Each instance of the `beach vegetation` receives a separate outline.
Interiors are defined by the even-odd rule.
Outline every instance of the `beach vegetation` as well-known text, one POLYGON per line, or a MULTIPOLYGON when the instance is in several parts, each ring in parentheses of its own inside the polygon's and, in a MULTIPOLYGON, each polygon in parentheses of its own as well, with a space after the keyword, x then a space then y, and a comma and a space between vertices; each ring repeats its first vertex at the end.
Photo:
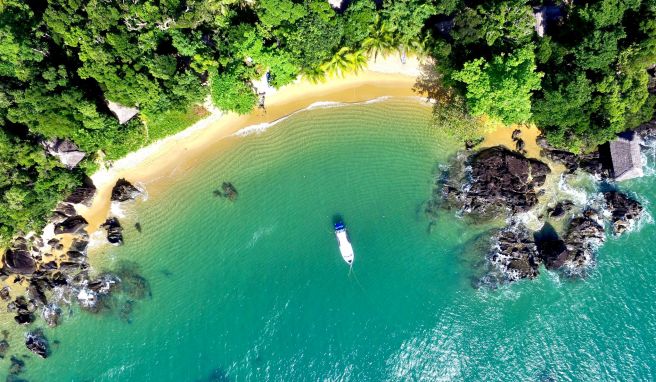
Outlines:
POLYGON ((0 5, 0 124, 2 128, 0 238, 39 226, 57 202, 102 160, 116 159, 151 142, 184 129, 205 115, 198 106, 209 98, 221 110, 248 114, 259 101, 251 82, 266 77, 272 87, 281 87, 301 76, 317 82, 362 70, 368 60, 390 55, 403 61, 409 52, 432 56, 433 68, 426 67, 438 82, 429 94, 436 100, 435 117, 441 126, 465 138, 479 131, 477 121, 488 117, 505 123, 532 122, 539 126, 553 145, 583 151, 653 117, 655 96, 647 91, 653 81, 646 69, 656 63, 656 2, 652 0, 591 0, 580 3, 557 3, 551 9, 543 37, 535 33, 534 2, 519 0, 463 2, 459 0, 424 1, 418 0, 353 0, 337 11, 324 0, 173 0, 107 1, 97 0, 39 1, 1 0, 0 5), (78 167, 69 171, 43 149, 42 141, 55 138, 67 138, 87 154, 78 167), (108 101, 139 109, 139 116, 121 124, 109 109, 108 101))

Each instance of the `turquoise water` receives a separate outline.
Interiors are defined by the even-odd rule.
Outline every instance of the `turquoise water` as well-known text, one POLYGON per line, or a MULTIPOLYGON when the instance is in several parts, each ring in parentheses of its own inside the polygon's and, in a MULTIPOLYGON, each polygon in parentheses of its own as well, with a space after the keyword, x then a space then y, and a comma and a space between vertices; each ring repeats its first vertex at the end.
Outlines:
MULTIPOLYGON (((180 174, 173 187, 138 206, 124 222, 141 222, 143 233, 126 229, 126 245, 101 255, 108 264, 135 263, 151 286, 152 297, 136 302, 129 323, 114 313, 98 315, 74 312, 61 327, 46 331, 51 341, 58 341, 49 360, 28 359, 23 377, 31 381, 310 381, 520 380, 531 381, 570 380, 654 380, 656 376, 656 311, 653 276, 656 272, 655 227, 648 224, 627 236, 609 240, 599 254, 598 265, 587 280, 571 281, 545 271, 538 279, 491 290, 474 289, 471 285, 481 258, 473 243, 482 228, 468 227, 451 215, 441 216, 431 231, 422 210, 440 163, 444 163, 456 147, 430 127, 430 109, 412 100, 390 100, 372 104, 304 111, 262 133, 244 137, 190 173, 180 174), (357 256, 352 272, 340 258, 331 227, 334 214, 343 215, 357 256), (211 194, 225 180, 233 182, 240 194, 234 203, 211 194)), ((647 202, 656 200, 653 177, 626 184, 647 202)))

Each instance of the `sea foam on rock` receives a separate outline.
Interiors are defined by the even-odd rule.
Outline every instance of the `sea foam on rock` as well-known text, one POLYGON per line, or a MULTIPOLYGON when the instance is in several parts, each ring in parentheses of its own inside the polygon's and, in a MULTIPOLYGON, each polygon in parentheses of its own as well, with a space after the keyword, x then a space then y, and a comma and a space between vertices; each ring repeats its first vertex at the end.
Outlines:
POLYGON ((544 184, 546 177, 550 172, 549 167, 544 163, 535 159, 529 159, 520 154, 499 146, 480 150, 469 157, 469 179, 449 179, 444 188, 444 196, 463 209, 467 213, 473 213, 484 215, 501 210, 511 213, 526 212, 538 203, 538 188, 544 184))
MULTIPOLYGON (((491 147, 473 153, 468 148, 466 160, 459 154, 449 169, 441 172, 431 201, 427 204, 426 211, 429 216, 435 217, 437 208, 448 209, 456 207, 463 216, 469 215, 483 221, 504 217, 508 225, 492 235, 493 248, 488 253, 487 259, 492 266, 485 280, 510 281, 537 277, 541 263, 548 269, 558 270, 569 276, 583 276, 594 262, 597 249, 606 239, 603 218, 608 216, 599 213, 600 209, 607 208, 614 234, 619 235, 632 227, 643 210, 640 203, 617 191, 603 193, 603 201, 595 198, 590 205, 589 198, 577 203, 556 193, 549 200, 551 207, 544 206, 537 208, 542 187, 550 173, 549 167, 544 163, 502 147, 491 147), (527 214, 535 217, 530 226, 537 224, 543 227, 534 233, 525 222, 527 214), (561 234, 548 222, 555 220, 563 220, 561 234)), ((561 177, 561 183, 572 175, 566 175, 580 169, 593 174, 599 179, 607 176, 599 154, 577 155, 553 149, 544 143, 543 154, 553 160, 563 162, 568 171, 561 177)))
POLYGON ((534 278, 539 274, 538 268, 541 261, 539 257, 536 245, 531 232, 522 224, 515 224, 507 227, 501 230, 494 236, 493 240, 495 244, 492 252, 489 256, 491 263, 497 266, 506 276, 511 281, 518 280, 524 278, 534 278))
POLYGON ((620 235, 634 226, 636 221, 641 215, 643 211, 642 205, 637 201, 630 198, 624 194, 616 191, 604 192, 604 198, 611 216, 611 221, 613 233, 615 235, 620 235))
POLYGON ((112 190, 111 197, 111 201, 115 201, 122 202, 135 199, 139 195, 143 192, 138 188, 123 178, 120 178, 116 183, 112 190))

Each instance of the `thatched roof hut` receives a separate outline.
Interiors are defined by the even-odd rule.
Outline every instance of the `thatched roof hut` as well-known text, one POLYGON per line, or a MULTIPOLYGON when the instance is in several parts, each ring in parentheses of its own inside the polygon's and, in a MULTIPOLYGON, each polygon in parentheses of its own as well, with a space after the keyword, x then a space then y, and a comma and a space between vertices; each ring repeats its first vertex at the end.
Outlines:
POLYGON ((621 181, 643 176, 643 163, 641 153, 640 145, 642 141, 638 134, 631 132, 621 133, 615 140, 609 142, 612 165, 612 174, 616 181, 621 181))

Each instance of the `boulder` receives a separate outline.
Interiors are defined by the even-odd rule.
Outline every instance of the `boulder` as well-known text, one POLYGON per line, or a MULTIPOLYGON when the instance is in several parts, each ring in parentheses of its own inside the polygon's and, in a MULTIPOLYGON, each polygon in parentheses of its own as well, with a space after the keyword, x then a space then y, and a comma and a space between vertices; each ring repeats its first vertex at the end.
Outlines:
POLYGON ((1 289, 0 290, 0 299, 2 299, 4 301, 8 301, 11 299, 10 292, 10 288, 7 286, 6 286, 1 289))
POLYGON ((115 115, 119 122, 119 124, 124 124, 126 123, 139 113, 139 108, 133 107, 125 106, 115 102, 107 100, 107 105, 110 111, 115 115))
POLYGON ((65 201, 72 204, 81 204, 86 206, 90 206, 93 199, 96 193, 96 187, 91 183, 79 187, 74 190, 68 197, 65 201))
POLYGON ((3 260, 4 267, 8 272, 18 274, 25 274, 23 275, 32 274, 36 269, 36 263, 30 252, 29 252, 25 243, 15 242, 11 248, 7 249, 4 255, 3 260))
POLYGON ((494 245, 492 253, 489 256, 490 261, 499 268, 509 281, 514 281, 525 278, 535 278, 539 273, 538 269, 540 262, 536 245, 531 234, 523 224, 519 224, 509 226, 500 231, 494 238, 494 245))
POLYGON ((457 200, 462 206, 465 212, 483 213, 490 209, 503 209, 512 213, 525 212, 537 204, 538 200, 537 188, 543 185, 550 170, 546 164, 535 159, 529 159, 520 154, 503 147, 497 146, 480 151, 470 157, 471 171, 470 180, 466 180, 464 187, 460 185, 448 185, 444 189, 444 193, 447 198, 457 200))
POLYGON ((28 350, 32 351, 35 354, 44 359, 48 357, 49 353, 49 346, 48 342, 46 338, 41 330, 36 330, 27 333, 25 339, 25 344, 28 350))
POLYGON ((80 161, 87 155, 82 151, 79 150, 78 146, 71 141, 66 139, 51 139, 42 143, 44 147, 49 154, 58 158, 61 163, 65 165, 68 169, 72 169, 78 165, 80 161))
POLYGON ((141 190, 140 190, 129 182, 123 178, 120 178, 116 183, 112 190, 111 199, 113 201, 123 202, 125 201, 132 200, 141 194, 141 190))
POLYGON ((604 197, 608 209, 611 214, 611 221, 614 235, 619 235, 623 233, 634 225, 636 221, 641 215, 643 211, 643 207, 640 203, 624 194, 616 191, 612 191, 610 192, 605 192, 604 197))
POLYGON ((577 155, 573 153, 561 150, 553 149, 543 149, 540 154, 554 161, 555 162, 563 164, 565 166, 568 173, 574 173, 579 167, 579 159, 577 155))
POLYGON ((549 217, 557 219, 563 217, 567 213, 571 211, 574 206, 573 202, 569 200, 565 200, 561 201, 558 201, 555 206, 547 209, 549 217))
POLYGON ((56 234, 73 234, 78 233, 84 229, 89 223, 81 216, 77 215, 68 218, 65 220, 55 225, 54 232, 56 234))
POLYGON ((107 233, 107 241, 114 245, 119 245, 123 244, 123 239, 122 230, 123 230, 117 218, 111 217, 113 218, 108 218, 102 226, 102 227, 106 229, 107 233))
POLYGON ((69 217, 77 215, 75 208, 72 204, 68 203, 59 203, 56 208, 55 211, 67 217, 69 217))
POLYGON ((534 238, 539 256, 547 269, 557 269, 563 266, 568 257, 567 248, 564 241, 559 236, 553 227, 547 222, 541 229, 534 234, 534 238))

